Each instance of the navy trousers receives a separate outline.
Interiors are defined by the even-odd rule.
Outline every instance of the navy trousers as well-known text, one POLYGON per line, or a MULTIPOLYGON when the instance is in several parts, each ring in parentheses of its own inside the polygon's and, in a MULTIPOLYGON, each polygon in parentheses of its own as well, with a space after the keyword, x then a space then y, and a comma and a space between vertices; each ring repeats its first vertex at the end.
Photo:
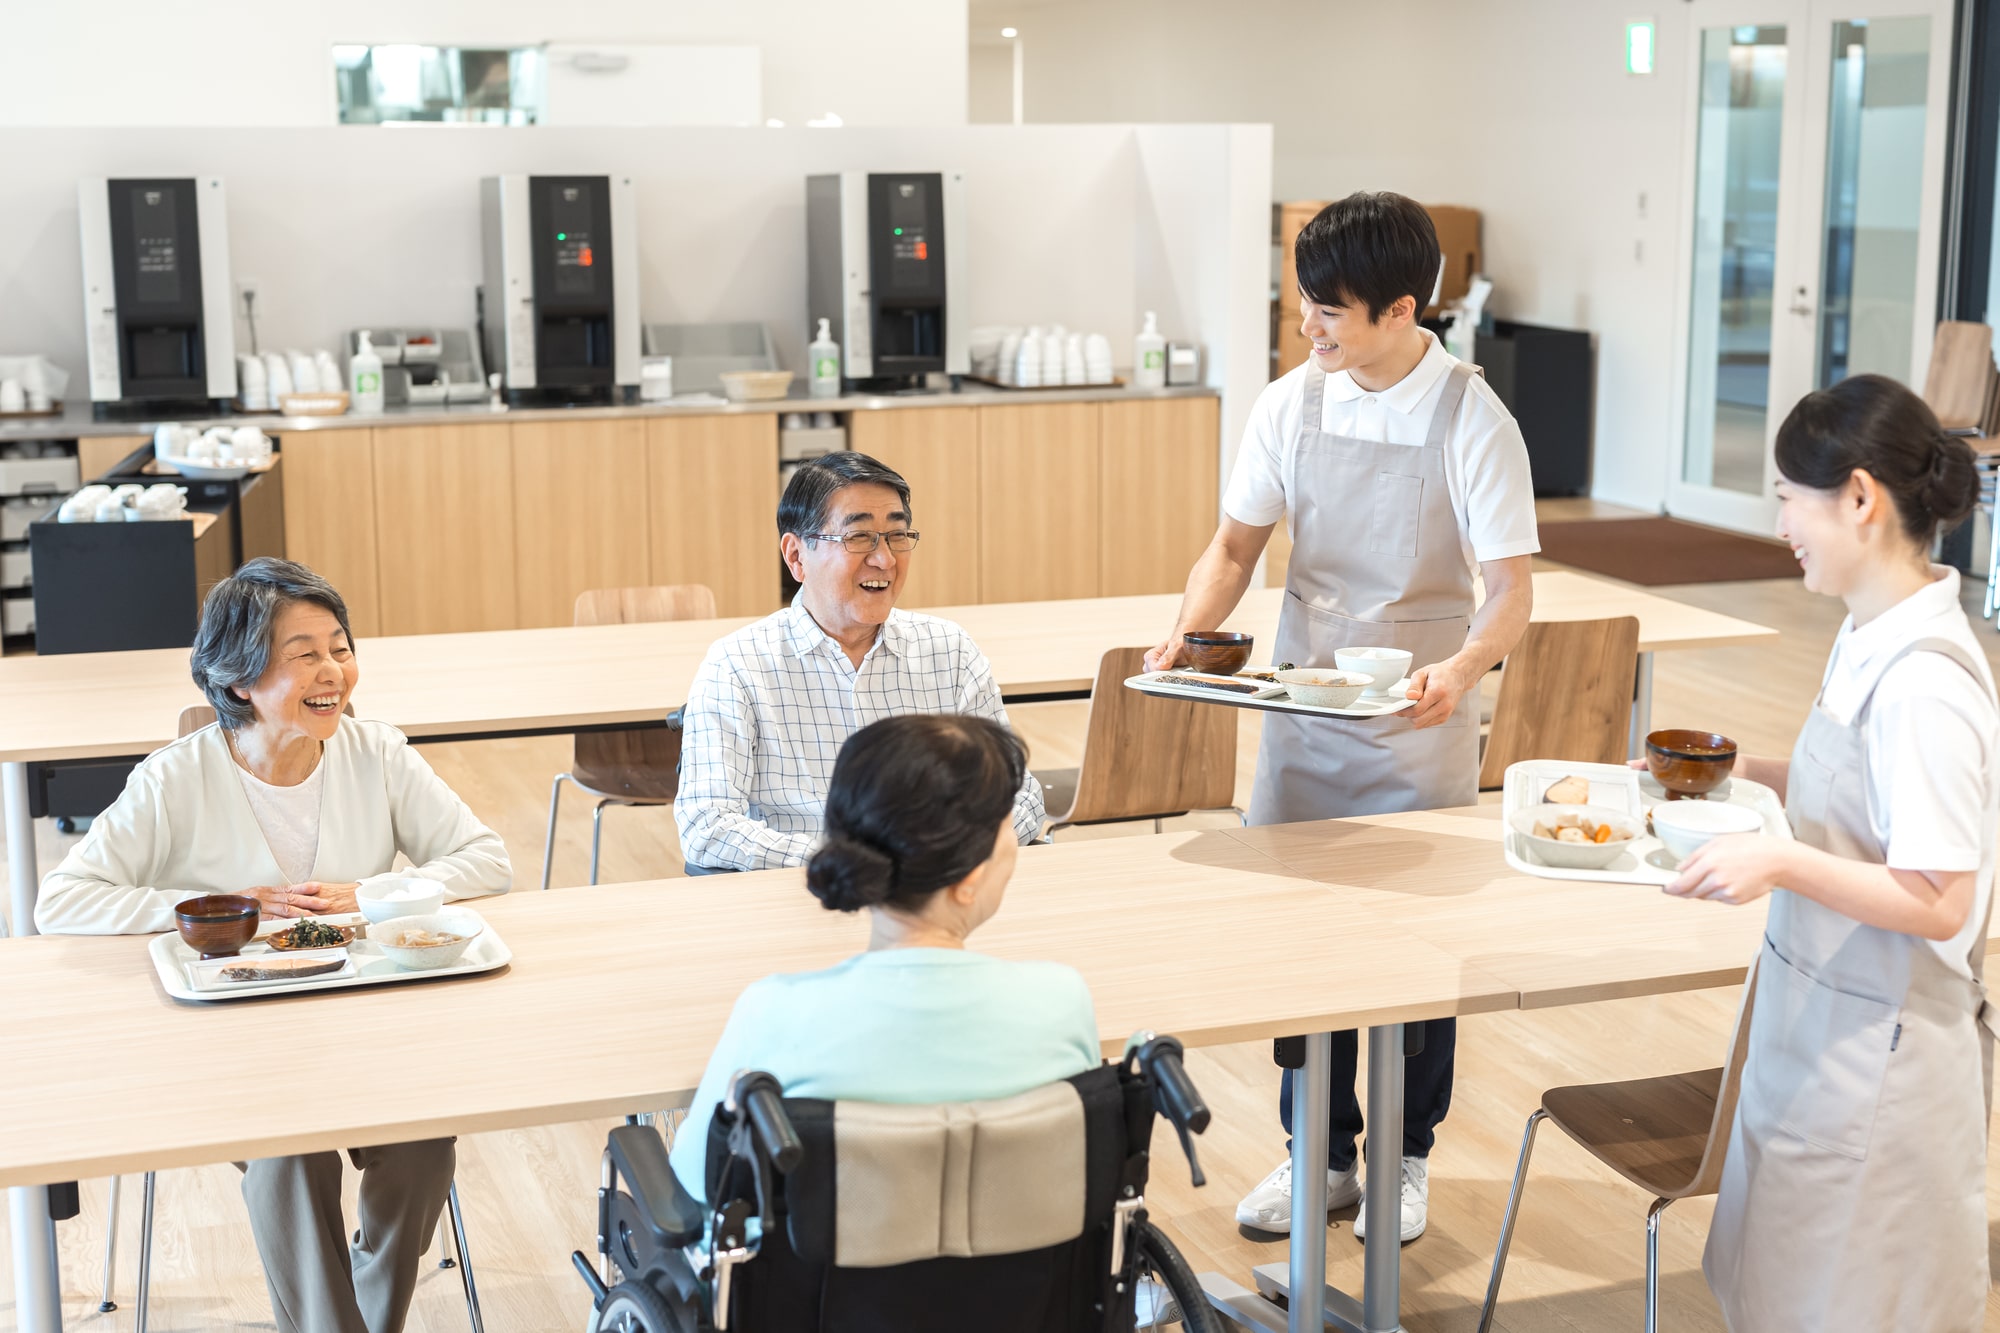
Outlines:
MULTIPOLYGON (((1454 1075, 1456 1019, 1450 1018, 1422 1022, 1424 1050, 1405 1059, 1403 1156, 1428 1157, 1434 1144, 1436 1129, 1448 1112, 1454 1075)), ((1351 1030, 1332 1033, 1329 1167, 1339 1173, 1354 1166, 1357 1141, 1364 1128, 1364 1116, 1355 1091, 1359 1046, 1358 1032, 1351 1030)), ((1288 1135, 1292 1132, 1292 1088, 1295 1071, 1286 1069, 1282 1081, 1280 1119, 1288 1135)))

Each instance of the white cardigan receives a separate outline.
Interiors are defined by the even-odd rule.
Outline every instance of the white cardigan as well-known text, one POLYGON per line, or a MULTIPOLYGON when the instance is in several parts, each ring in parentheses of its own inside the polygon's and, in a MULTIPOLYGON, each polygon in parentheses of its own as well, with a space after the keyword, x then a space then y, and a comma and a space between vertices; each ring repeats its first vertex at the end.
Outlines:
MULTIPOLYGON (((152 754, 136 768, 119 798, 95 820, 88 834, 43 881, 34 920, 43 933, 102 934, 150 933, 174 930, 173 906, 188 897, 286 883, 251 809, 222 728, 213 724, 152 754)), ((362 882, 390 873, 399 850, 413 862, 411 874, 443 882, 448 899, 504 893, 511 885, 511 866, 500 837, 482 824, 392 726, 344 717, 325 749, 319 843, 311 879, 331 883, 362 882)))

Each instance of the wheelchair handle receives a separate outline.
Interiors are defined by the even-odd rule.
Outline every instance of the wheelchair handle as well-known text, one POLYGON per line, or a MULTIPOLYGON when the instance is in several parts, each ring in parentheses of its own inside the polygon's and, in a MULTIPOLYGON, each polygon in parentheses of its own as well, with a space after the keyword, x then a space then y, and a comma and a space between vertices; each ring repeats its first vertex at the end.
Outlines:
POLYGON ((1183 1045, 1178 1039, 1170 1036, 1159 1036, 1143 1044, 1136 1053, 1140 1066, 1155 1083, 1161 1107, 1174 1123, 1196 1134, 1203 1133, 1212 1121, 1211 1112, 1185 1070, 1183 1045))
POLYGON ((789 1175, 803 1157, 803 1145, 782 1104, 782 1088, 774 1076, 760 1071, 742 1073, 734 1080, 729 1101, 731 1109, 740 1109, 747 1115, 760 1149, 781 1175, 789 1175))

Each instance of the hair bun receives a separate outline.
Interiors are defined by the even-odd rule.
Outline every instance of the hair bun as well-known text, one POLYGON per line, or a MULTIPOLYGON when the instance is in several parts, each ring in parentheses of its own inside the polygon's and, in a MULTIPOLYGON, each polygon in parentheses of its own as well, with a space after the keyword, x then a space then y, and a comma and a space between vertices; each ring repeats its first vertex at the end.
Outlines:
POLYGON ((1972 513, 1978 503, 1979 479, 1971 445, 1963 439, 1940 432, 1936 439, 1929 474, 1924 487, 1924 502, 1945 529, 1953 527, 1972 513))
POLYGON ((809 861, 807 868, 807 886, 828 910, 852 912, 886 902, 891 897, 896 875, 896 861, 879 847, 837 833, 830 835, 809 861))

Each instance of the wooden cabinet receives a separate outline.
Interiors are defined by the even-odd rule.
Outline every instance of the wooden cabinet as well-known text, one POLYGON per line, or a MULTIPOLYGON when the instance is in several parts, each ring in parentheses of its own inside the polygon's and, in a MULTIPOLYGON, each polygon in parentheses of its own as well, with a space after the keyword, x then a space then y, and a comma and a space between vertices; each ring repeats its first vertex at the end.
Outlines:
POLYGON ((97 481, 134 451, 151 442, 147 436, 85 436, 77 440, 80 479, 87 484, 97 481))
POLYGON ((714 590, 719 616, 763 615, 777 608, 780 594, 780 560, 775 518, 778 497, 776 415, 758 414, 653 418, 645 422, 646 467, 642 481, 650 503, 651 582, 658 584, 702 583, 714 590))
POLYGON ((643 420, 525 422, 511 426, 514 554, 519 627, 546 627, 573 624, 575 598, 586 590, 651 584, 646 426, 643 420))
POLYGON ((1087 597, 1099 595, 1099 527, 1101 520, 1099 403, 1063 403, 979 408, 981 600, 999 602, 1087 597))
POLYGON ((1101 405, 1100 444, 1101 453, 1100 596, 1113 596, 1182 591, 1191 568, 1211 538, 1218 519, 1218 460, 1219 400, 1206 398, 1108 402, 1101 405))
POLYGON ((286 554, 327 578, 344 598, 356 636, 369 637, 383 633, 381 626, 373 430, 361 429, 286 431, 281 440, 286 554))
MULTIPOLYGON (((514 478, 508 424, 382 427, 372 432, 382 634, 438 633, 513 628, 517 622, 514 478)), ((287 495, 293 494, 287 443, 287 495)))
POLYGON ((912 408, 850 414, 849 447, 875 458, 901 474, 912 488, 913 525, 921 534, 898 604, 910 608, 961 605, 982 601, 980 528, 981 524, 980 431, 977 408, 912 408))

